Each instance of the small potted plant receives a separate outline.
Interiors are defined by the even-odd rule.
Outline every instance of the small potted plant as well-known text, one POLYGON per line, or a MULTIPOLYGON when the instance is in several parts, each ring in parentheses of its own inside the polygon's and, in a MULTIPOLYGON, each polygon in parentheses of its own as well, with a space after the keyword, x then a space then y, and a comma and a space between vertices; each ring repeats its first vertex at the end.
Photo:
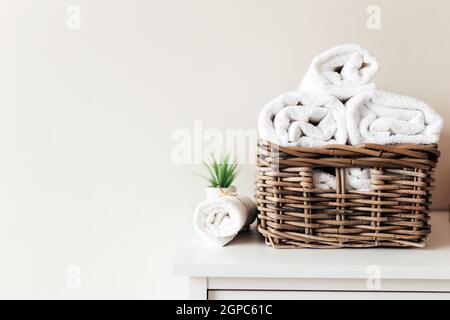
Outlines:
POLYGON ((223 194, 236 193, 236 187, 232 185, 238 173, 238 165, 236 160, 230 160, 230 156, 231 155, 227 154, 222 156, 218 161, 212 154, 209 161, 204 163, 207 168, 209 173, 209 177, 203 177, 210 183, 205 189, 206 200, 213 200, 218 198, 223 194))

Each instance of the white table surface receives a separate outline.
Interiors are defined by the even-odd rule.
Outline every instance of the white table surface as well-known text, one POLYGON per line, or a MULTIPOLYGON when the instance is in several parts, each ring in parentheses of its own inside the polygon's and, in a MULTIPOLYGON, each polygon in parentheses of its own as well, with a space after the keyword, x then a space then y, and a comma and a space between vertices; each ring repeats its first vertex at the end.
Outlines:
POLYGON ((355 279, 367 277, 367 266, 375 265, 381 270, 383 279, 417 279, 450 280, 450 225, 448 212, 432 212, 432 232, 425 248, 398 249, 394 248, 360 249, 276 249, 266 245, 261 235, 253 228, 249 231, 241 233, 233 241, 223 248, 208 247, 193 231, 189 231, 178 250, 173 266, 173 275, 189 277, 227 277, 250 278, 351 278, 355 279))

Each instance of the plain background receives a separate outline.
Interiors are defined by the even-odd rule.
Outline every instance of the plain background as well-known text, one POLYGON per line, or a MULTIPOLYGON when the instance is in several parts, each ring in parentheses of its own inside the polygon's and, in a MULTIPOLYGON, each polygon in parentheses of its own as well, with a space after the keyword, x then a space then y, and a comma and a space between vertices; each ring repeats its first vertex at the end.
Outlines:
MULTIPOLYGON (((183 230, 191 227, 191 215, 195 204, 203 198, 204 181, 190 173, 204 171, 200 165, 175 165, 171 158, 171 136, 175 129, 192 129, 194 120, 201 120, 205 128, 254 128, 258 111, 266 102, 279 94, 296 88, 313 56, 335 45, 351 42, 359 43, 377 56, 382 65, 376 80, 379 88, 413 96, 430 103, 448 121, 450 117, 449 77, 450 73, 450 1, 446 0, 295 0, 163 0, 157 1, 113 0, 1 0, 0 8, 0 298, 187 298, 187 280, 171 277, 171 261, 183 230), (367 7, 374 4, 381 8, 381 30, 367 29, 367 7), (69 30, 66 25, 69 5, 77 5, 81 10, 81 30, 69 30), (74 273, 81 281, 74 287, 70 285, 74 273)), ((450 133, 446 126, 440 144, 442 156, 438 171, 434 203, 436 208, 447 208, 450 168, 446 160, 450 155, 450 133)), ((240 191, 252 195, 254 166, 245 165, 237 182, 240 191)))

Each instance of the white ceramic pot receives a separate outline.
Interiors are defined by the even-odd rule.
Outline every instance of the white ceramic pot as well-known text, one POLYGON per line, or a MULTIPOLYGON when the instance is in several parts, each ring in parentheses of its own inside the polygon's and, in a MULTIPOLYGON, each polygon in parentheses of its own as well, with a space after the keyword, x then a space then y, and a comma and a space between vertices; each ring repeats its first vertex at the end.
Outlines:
MULTIPOLYGON (((215 200, 219 198, 222 194, 222 192, 219 188, 213 187, 206 187, 205 190, 205 194, 206 200, 215 200)), ((227 188, 222 188, 223 192, 228 193, 234 193, 236 192, 236 188, 235 186, 231 186, 227 188)))

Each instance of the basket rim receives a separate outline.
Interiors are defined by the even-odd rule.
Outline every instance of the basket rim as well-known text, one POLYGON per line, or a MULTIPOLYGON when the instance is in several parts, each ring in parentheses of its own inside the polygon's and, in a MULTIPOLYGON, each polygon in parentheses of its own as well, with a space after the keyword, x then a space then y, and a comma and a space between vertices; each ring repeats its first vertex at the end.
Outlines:
POLYGON ((406 156, 420 159, 424 159, 429 156, 425 153, 430 153, 439 158, 441 154, 438 148, 438 144, 394 144, 384 145, 371 143, 367 143, 356 145, 326 144, 320 147, 287 146, 282 146, 264 139, 258 139, 258 145, 269 147, 269 148, 289 153, 294 152, 335 156, 354 156, 363 154, 374 157, 382 157, 384 153, 395 153, 406 156))

